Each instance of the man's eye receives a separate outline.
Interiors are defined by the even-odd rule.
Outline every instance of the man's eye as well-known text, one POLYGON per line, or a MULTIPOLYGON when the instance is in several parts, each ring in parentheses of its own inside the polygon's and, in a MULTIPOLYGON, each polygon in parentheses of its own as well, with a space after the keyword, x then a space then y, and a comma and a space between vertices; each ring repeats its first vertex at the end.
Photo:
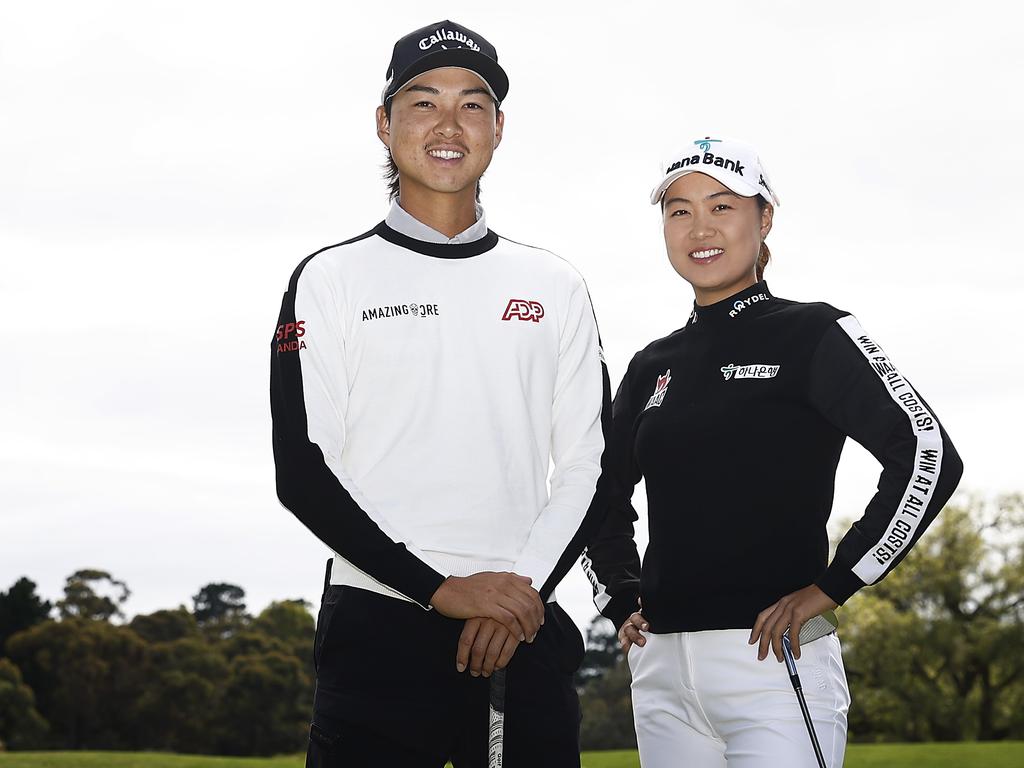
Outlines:
POLYGON ((482 105, 477 103, 471 102, 464 105, 468 109, 478 110, 482 109, 482 105))
POLYGON ((414 104, 414 106, 419 107, 429 107, 433 106, 431 102, 427 101, 419 101, 414 104))
POLYGON ((685 215, 687 215, 689 212, 683 209, 678 209, 670 213, 670 217, 675 217, 685 215))

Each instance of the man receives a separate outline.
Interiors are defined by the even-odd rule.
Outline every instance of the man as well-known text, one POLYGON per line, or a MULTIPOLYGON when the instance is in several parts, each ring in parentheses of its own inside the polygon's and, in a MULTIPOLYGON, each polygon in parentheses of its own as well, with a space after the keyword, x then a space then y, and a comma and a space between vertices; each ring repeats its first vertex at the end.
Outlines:
POLYGON ((513 766, 578 766, 578 702, 571 678, 584 652, 579 632, 551 596, 595 525, 593 513, 610 393, 594 316, 583 280, 571 266, 548 252, 503 239, 488 229, 478 201, 479 181, 502 137, 508 81, 492 45, 475 32, 447 20, 410 33, 395 44, 376 128, 389 154, 393 203, 385 221, 357 238, 320 250, 299 264, 284 298, 273 348, 271 390, 278 494, 283 504, 333 550, 316 636, 317 683, 307 766, 481 766, 487 762, 488 675, 507 665, 504 765, 513 766))

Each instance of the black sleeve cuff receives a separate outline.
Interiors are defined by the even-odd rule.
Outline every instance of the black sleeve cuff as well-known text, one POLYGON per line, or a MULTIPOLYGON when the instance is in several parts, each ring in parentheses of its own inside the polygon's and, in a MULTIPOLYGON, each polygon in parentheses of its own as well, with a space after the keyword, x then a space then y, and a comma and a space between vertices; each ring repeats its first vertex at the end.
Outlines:
POLYGON ((821 577, 816 581, 816 585, 829 597, 839 605, 843 605, 855 592, 865 586, 864 582, 844 566, 834 560, 821 577))
POLYGON ((419 561, 422 565, 421 571, 418 575, 414 590, 404 593, 410 598, 417 602, 420 606, 427 610, 432 608, 431 601, 433 596, 446 578, 428 565, 419 561))
POLYGON ((633 613, 640 610, 639 601, 639 591, 631 591, 614 596, 601 612, 603 616, 613 622, 615 631, 619 629, 633 613))

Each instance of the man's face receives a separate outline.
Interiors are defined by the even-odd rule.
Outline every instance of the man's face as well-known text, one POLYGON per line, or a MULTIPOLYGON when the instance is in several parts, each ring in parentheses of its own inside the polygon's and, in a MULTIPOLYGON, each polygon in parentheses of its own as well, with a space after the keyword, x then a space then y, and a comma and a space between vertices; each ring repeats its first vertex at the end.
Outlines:
POLYGON ((482 80, 474 73, 460 68, 446 67, 427 71, 402 88, 393 98, 389 121, 382 105, 377 111, 378 136, 389 149, 399 170, 402 195, 429 192, 442 193, 459 193, 468 190, 475 196, 477 182, 489 165, 494 150, 501 141, 504 114, 498 111, 482 80))

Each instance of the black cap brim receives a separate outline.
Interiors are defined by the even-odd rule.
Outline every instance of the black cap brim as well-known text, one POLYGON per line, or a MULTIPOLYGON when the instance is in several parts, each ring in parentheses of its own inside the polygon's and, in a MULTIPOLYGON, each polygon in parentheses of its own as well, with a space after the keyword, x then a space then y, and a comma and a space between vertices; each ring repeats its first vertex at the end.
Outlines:
POLYGON ((434 69, 445 67, 458 67, 474 72, 482 78, 492 91, 498 103, 503 102, 509 89, 508 77, 497 61, 479 52, 464 48, 439 50, 422 57, 417 60, 403 72, 395 76, 384 92, 382 101, 386 101, 417 76, 434 69))

